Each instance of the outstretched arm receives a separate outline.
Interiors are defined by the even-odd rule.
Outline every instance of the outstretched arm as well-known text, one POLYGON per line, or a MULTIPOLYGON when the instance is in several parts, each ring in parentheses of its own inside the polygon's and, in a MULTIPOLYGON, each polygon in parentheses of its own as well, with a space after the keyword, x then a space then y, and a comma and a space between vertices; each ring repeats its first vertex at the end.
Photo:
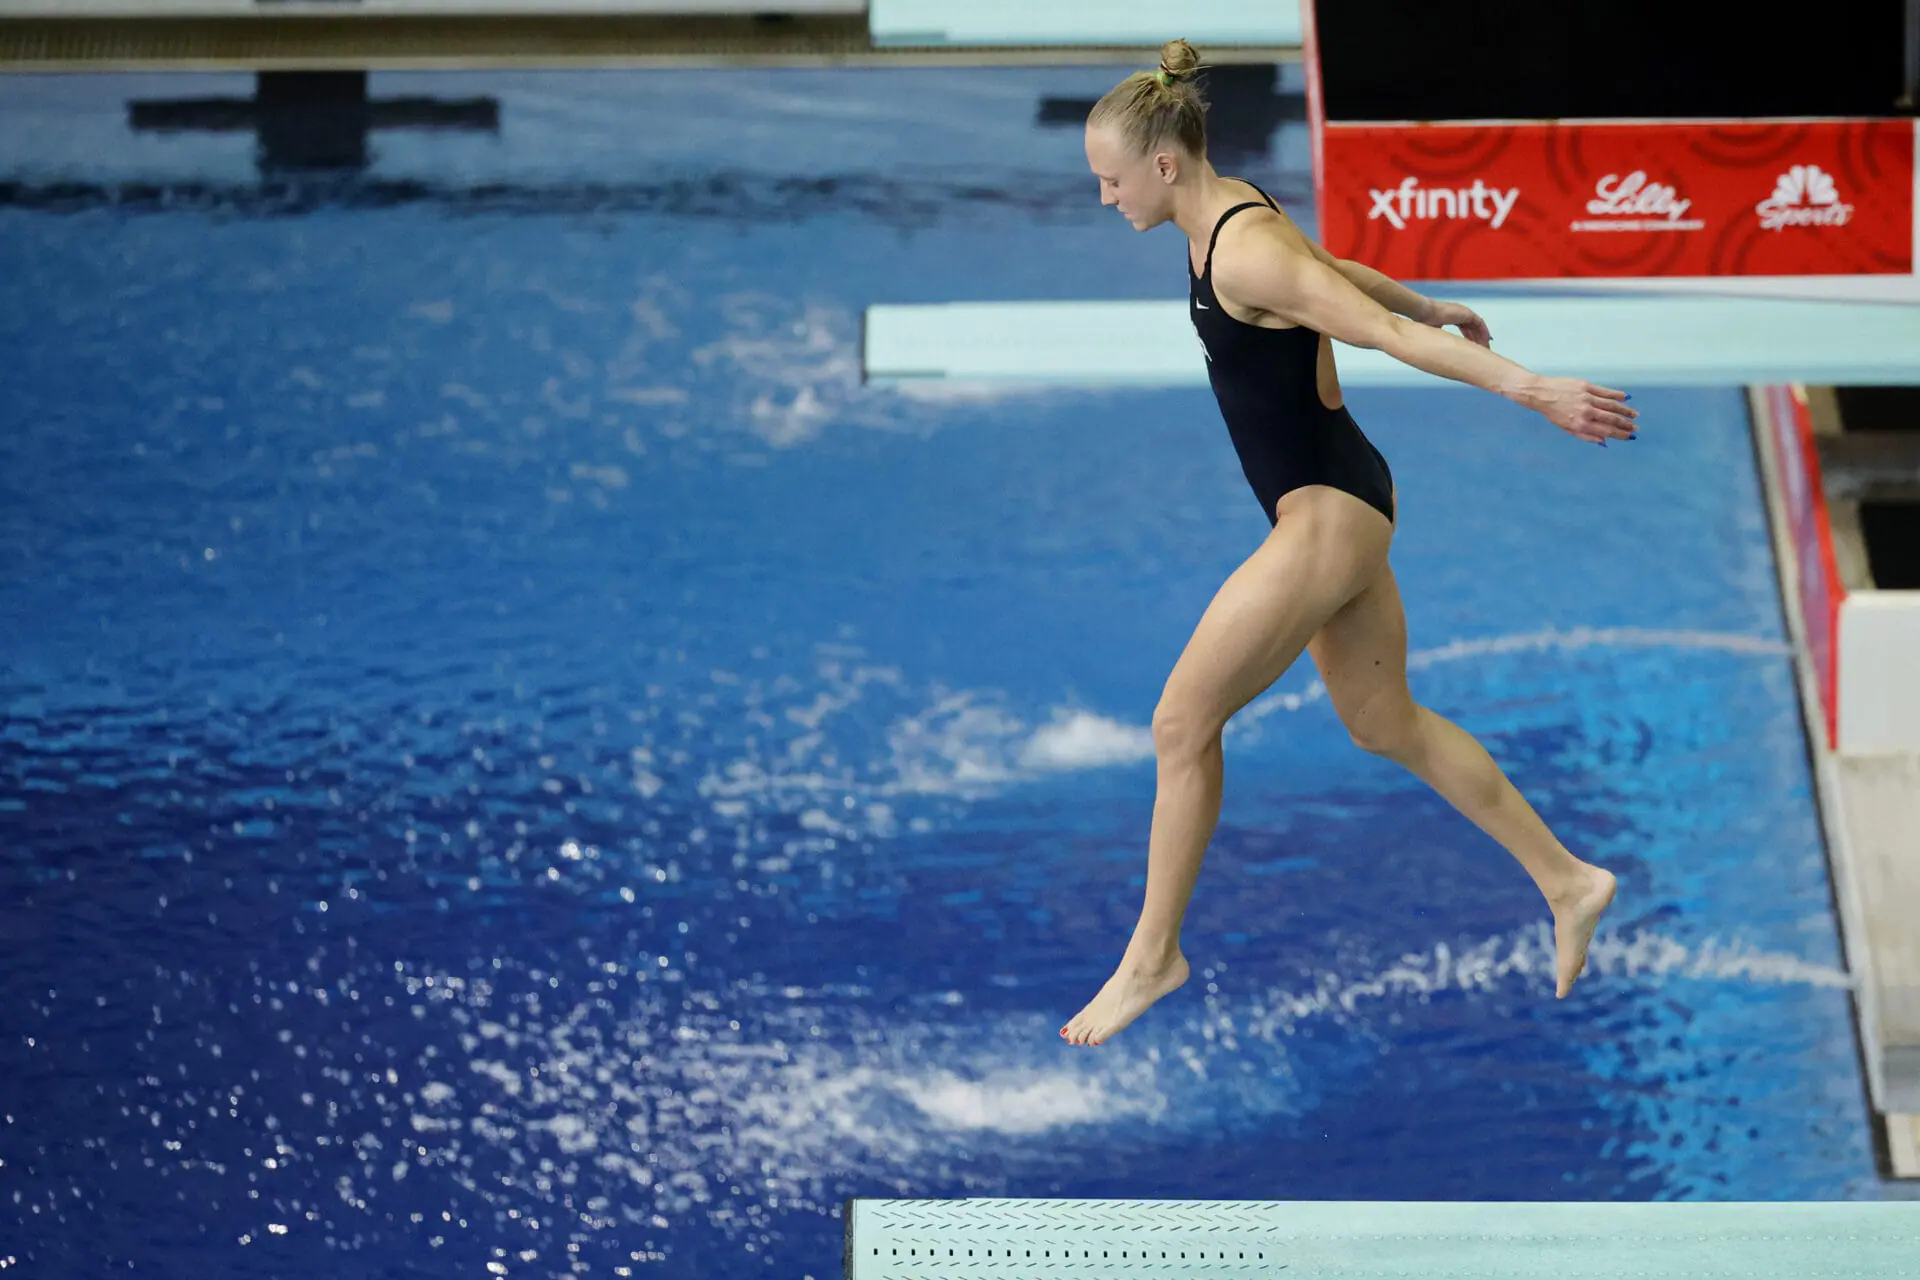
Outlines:
POLYGON ((1425 372, 1491 391, 1539 412, 1576 437, 1597 442, 1633 435, 1636 412, 1624 404, 1626 394, 1577 379, 1542 376, 1461 335, 1395 313, 1318 255, 1302 253, 1287 243, 1277 229, 1255 223, 1215 250, 1215 287, 1234 301, 1287 318, 1353 346, 1376 349, 1425 372))
POLYGON ((1370 298, 1388 311, 1434 327, 1455 326, 1465 338, 1483 346, 1490 345, 1491 334, 1484 320, 1465 305, 1429 298, 1368 265, 1355 261, 1336 258, 1311 238, 1305 238, 1308 248, 1316 259, 1338 272, 1370 298))
POLYGON ((1434 301, 1373 268, 1361 263, 1335 257, 1310 238, 1307 242, 1315 258, 1338 272, 1375 302, 1388 311, 1426 324, 1435 323, 1429 316, 1435 305, 1434 301))

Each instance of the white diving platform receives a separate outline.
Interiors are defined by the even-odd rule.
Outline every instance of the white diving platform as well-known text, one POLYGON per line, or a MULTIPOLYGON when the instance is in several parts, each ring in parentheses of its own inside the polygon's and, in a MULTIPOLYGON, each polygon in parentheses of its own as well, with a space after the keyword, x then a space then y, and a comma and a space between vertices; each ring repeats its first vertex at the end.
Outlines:
MULTIPOLYGON (((1627 390, 1645 386, 1736 386, 1750 383, 1897 384, 1920 383, 1920 306, 1849 300, 1668 295, 1657 298, 1612 295, 1568 297, 1476 292, 1469 281, 1440 295, 1470 305, 1488 321, 1496 351, 1542 373, 1576 376, 1627 390)), ((871 306, 866 315, 863 369, 873 383, 935 380, 1075 386, 1205 386, 1204 356, 1182 300, 980 302, 871 306)), ((1341 345, 1337 353, 1343 386, 1441 386, 1443 381, 1373 350, 1341 345)))
POLYGON ((1733 1280, 1897 1280, 1920 1277, 1920 1202, 1648 1203, 1559 1202, 1117 1201, 1002 1199, 936 1201, 855 1199, 847 1204, 847 1280, 965 1280, 969 1278, 1150 1277, 1178 1280, 1733 1280))

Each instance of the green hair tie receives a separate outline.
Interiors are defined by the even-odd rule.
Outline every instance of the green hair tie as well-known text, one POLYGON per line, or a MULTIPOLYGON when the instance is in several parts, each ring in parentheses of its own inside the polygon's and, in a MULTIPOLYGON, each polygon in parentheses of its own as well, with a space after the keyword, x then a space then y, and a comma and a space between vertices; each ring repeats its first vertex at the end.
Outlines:
POLYGON ((1170 87, 1169 72, 1162 66, 1155 74, 1155 78, 1165 87, 1170 87))

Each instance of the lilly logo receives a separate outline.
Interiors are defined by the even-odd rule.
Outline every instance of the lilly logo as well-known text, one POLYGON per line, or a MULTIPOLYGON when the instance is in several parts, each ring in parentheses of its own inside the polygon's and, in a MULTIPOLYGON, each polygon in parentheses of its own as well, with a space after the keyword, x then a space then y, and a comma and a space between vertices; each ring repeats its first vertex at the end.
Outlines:
POLYGON ((1646 171, 1637 169, 1623 176, 1610 172, 1595 184, 1595 198, 1587 202, 1586 211, 1598 217, 1573 222, 1571 226, 1574 231, 1696 231, 1705 227, 1704 219, 1686 217, 1693 201, 1680 197, 1675 186, 1649 181, 1646 171))
POLYGON ((1587 212, 1597 215, 1620 214, 1640 216, 1662 216, 1678 222, 1692 205, 1690 200, 1677 198, 1677 190, 1669 185, 1649 182, 1645 171, 1636 170, 1624 177, 1613 174, 1605 175, 1596 185, 1596 198, 1587 203, 1587 212))
POLYGON ((1844 226, 1851 218, 1854 206, 1840 201, 1833 177, 1817 165, 1796 165, 1778 177, 1772 196, 1755 206, 1763 229, 1777 231, 1789 226, 1844 226))

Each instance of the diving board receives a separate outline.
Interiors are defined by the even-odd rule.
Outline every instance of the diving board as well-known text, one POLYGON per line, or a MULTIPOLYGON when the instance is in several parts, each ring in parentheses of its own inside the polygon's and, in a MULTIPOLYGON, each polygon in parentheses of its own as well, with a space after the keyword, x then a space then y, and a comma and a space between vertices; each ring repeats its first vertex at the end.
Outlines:
POLYGON ((1186 0, 1175 10, 1161 0, 1103 0, 1097 5, 1081 0, 871 0, 868 6, 870 37, 876 46, 996 45, 1001 46, 1142 46, 1156 49, 1173 38, 1186 38, 1204 51, 1223 46, 1299 47, 1303 37, 1299 5, 1261 0, 1186 0))
POLYGON ((854 1199, 847 1204, 847 1280, 965 1280, 970 1277, 1163 1277, 1167 1280, 1537 1280, 1679 1280, 1901 1280, 1920 1276, 1920 1202, 1650 1203, 1561 1202, 1121 1201, 1008 1199, 932 1200, 854 1199))
MULTIPOLYGON (((1920 307, 1869 302, 1783 298, 1485 295, 1459 290, 1442 295, 1474 307, 1488 321, 1496 350, 1541 373, 1571 375, 1621 387, 1730 385, 1779 382, 1852 385, 1920 383, 1920 307)), ((1205 361, 1183 300, 996 302, 876 305, 867 310, 864 355, 867 380, 878 383, 923 379, 1078 386, 1116 385, 1205 386, 1205 361)), ((1338 355, 1342 384, 1349 386, 1420 386, 1442 381, 1373 350, 1341 346, 1338 355)))
POLYGON ((25 18, 99 19, 329 17, 333 18, 424 17, 451 18, 549 16, 554 15, 612 17, 652 15, 671 16, 790 14, 858 15, 867 10, 865 0, 0 0, 0 19, 25 18))

